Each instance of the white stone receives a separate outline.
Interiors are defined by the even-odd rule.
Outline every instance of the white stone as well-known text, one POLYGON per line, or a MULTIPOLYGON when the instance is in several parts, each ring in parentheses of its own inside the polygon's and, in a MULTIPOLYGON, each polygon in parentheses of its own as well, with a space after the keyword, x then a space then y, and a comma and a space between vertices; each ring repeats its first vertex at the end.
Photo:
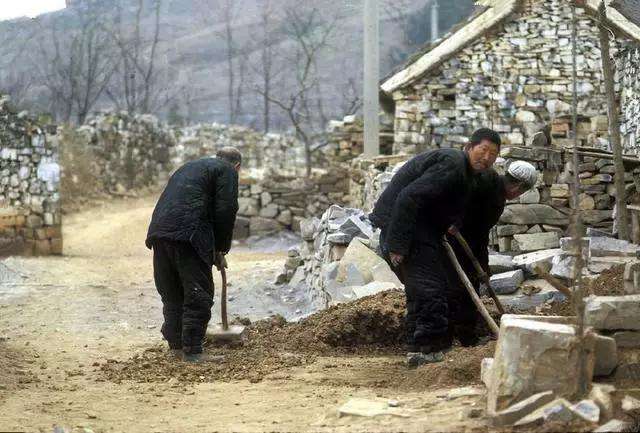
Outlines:
POLYGON ((520 420, 532 412, 549 403, 554 400, 554 395, 552 391, 546 391, 531 396, 501 411, 491 414, 491 424, 496 427, 511 425, 520 420))
POLYGON ((558 398, 531 413, 515 423, 515 426, 540 425, 546 422, 552 422, 569 423, 574 419, 575 414, 571 409, 571 403, 567 400, 563 398, 558 398))
POLYGON ((397 289, 398 287, 395 283, 374 281, 363 286, 352 287, 353 292, 356 298, 357 299, 368 296, 374 295, 381 292, 397 289))
POLYGON ((344 255, 340 261, 338 272, 337 281, 342 282, 346 277, 347 265, 354 265, 363 276, 365 285, 366 284, 373 281, 372 269, 376 266, 386 262, 373 251, 363 244, 360 239, 356 238, 349 245, 344 255))
POLYGON ((581 400, 581 401, 571 406, 571 411, 578 416, 586 421, 593 423, 597 423, 600 419, 600 408, 594 401, 590 400, 581 400))
POLYGON ((519 197, 519 203, 524 204, 537 204, 539 203, 541 198, 540 195, 539 190, 536 188, 532 188, 534 189, 529 190, 523 194, 519 197))
POLYGON ((513 262, 519 267, 527 271, 528 274, 535 275, 536 273, 535 269, 539 266, 547 272, 551 269, 552 263, 552 259, 556 256, 562 253, 562 249, 557 248, 518 255, 513 258, 513 262))
POLYGON ((508 272, 514 270, 516 265, 511 256, 500 254, 489 254, 489 268, 491 273, 494 274, 508 272))
MULTIPOLYGON (((573 326, 543 322, 520 318, 516 315, 502 315, 499 338, 497 343, 488 394, 488 406, 490 413, 494 413, 540 392, 553 391, 555 395, 561 397, 575 395, 581 382, 578 373, 580 345, 573 326)), ((593 354, 588 351, 586 375, 583 379, 588 384, 592 376, 593 366, 593 354)))
POLYGON ((487 387, 489 386, 491 374, 491 370, 493 363, 494 359, 492 358, 484 358, 481 362, 481 380, 485 385, 487 387))
POLYGON ((604 424, 593 431, 593 433, 616 433, 631 432, 633 428, 633 423, 627 421, 623 421, 618 419, 613 419, 604 424))
POLYGON ((272 203, 262 208, 259 213, 259 216, 263 218, 274 218, 278 215, 279 209, 278 205, 274 203, 272 203))
POLYGON ((403 289, 404 285, 402 284, 397 276, 390 267, 386 261, 384 261, 377 264, 373 267, 371 271, 374 282, 381 282, 394 284, 396 288, 403 289))
POLYGON ((638 245, 622 240, 606 237, 596 237, 591 239, 590 245, 591 255, 596 256, 636 256, 640 248, 638 245))
POLYGON ((514 235, 514 239, 517 243, 519 251, 527 252, 551 249, 559 247, 559 236, 557 232, 543 232, 539 233, 518 234, 514 235))
POLYGON ((585 306, 585 325, 593 327, 598 330, 640 330, 640 299, 640 295, 628 295, 624 296, 591 296, 586 299, 585 306))

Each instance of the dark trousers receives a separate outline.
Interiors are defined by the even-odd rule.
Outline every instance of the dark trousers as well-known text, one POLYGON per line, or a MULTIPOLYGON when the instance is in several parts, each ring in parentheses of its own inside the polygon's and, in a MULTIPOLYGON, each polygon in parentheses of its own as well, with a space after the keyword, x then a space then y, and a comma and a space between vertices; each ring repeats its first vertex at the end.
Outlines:
MULTIPOLYGON (((435 236, 433 240, 428 241, 414 242, 409 253, 404 259, 402 265, 394 270, 405 287, 406 301, 406 317, 407 343, 411 346, 423 346, 431 343, 435 339, 446 339, 450 335, 449 328, 449 312, 448 281, 443 260, 447 257, 439 237, 435 236)), ((381 249, 384 257, 389 259, 389 252, 385 245, 384 230, 381 234, 381 249)))
POLYGON ((211 310, 213 303, 214 288, 211 267, 202 260, 190 243, 165 240, 156 240, 153 245, 154 257, 154 276, 156 287, 163 303, 164 322, 161 332, 171 348, 177 349, 181 348, 187 353, 201 353, 207 325, 211 317, 211 310))

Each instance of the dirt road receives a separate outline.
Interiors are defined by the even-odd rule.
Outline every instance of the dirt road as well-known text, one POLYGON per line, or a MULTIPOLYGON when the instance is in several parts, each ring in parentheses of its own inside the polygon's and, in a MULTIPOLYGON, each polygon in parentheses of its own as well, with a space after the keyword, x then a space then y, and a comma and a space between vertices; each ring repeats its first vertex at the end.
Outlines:
MULTIPOLYGON (((160 304, 152 280, 151 253, 144 246, 144 236, 155 198, 148 198, 117 202, 67 217, 64 226, 65 256, 56 258, 10 258, 3 263, 14 272, 14 278, 0 287, 0 431, 53 431, 55 426, 79 432, 343 431, 441 431, 484 430, 482 412, 484 401, 480 387, 463 391, 406 389, 389 382, 388 377, 402 377, 406 371, 401 356, 353 357, 319 357, 310 363, 276 371, 257 383, 241 380, 223 382, 209 381, 203 375, 201 384, 184 383, 171 379, 161 383, 111 382, 106 380, 98 367, 111 359, 123 361, 162 343, 159 331, 161 316, 160 304), (353 397, 386 401, 392 398, 400 402, 399 414, 370 418, 337 416, 337 408, 353 397)), ((230 257, 231 311, 255 319, 275 313, 288 314, 304 308, 304 297, 270 284, 287 255, 282 252, 267 253, 238 248, 230 257)))

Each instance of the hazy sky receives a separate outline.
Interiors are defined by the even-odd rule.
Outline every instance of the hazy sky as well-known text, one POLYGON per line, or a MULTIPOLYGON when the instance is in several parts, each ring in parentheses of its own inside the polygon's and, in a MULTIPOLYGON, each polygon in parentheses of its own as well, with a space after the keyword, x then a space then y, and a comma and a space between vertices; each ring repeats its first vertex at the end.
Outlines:
POLYGON ((43 13, 63 8, 65 7, 65 0, 0 0, 0 20, 3 20, 18 17, 26 16, 33 17, 43 13))

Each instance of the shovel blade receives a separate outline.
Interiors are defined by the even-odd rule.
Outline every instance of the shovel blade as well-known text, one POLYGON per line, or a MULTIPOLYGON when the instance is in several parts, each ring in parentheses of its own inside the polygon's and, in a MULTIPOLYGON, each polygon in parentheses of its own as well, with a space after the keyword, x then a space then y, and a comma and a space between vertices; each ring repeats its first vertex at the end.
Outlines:
POLYGON ((246 340, 247 336, 246 330, 245 326, 237 325, 231 325, 227 330, 223 329, 222 325, 216 325, 208 329, 207 336, 215 341, 224 342, 229 342, 242 341, 246 340))

